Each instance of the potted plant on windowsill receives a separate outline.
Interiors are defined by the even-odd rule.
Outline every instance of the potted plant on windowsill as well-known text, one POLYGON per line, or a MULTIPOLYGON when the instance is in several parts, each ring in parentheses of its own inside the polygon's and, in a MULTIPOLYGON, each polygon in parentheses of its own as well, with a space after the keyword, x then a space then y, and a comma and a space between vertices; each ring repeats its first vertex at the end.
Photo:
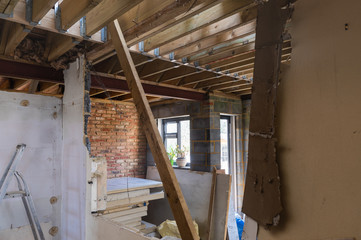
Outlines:
POLYGON ((176 150, 177 157, 176 162, 179 168, 180 167, 185 167, 187 163, 186 154, 188 151, 188 150, 185 146, 181 147, 178 145, 177 145, 175 150, 176 150))
POLYGON ((173 166, 176 154, 176 149, 172 147, 171 147, 169 152, 167 152, 168 156, 172 166, 173 166))

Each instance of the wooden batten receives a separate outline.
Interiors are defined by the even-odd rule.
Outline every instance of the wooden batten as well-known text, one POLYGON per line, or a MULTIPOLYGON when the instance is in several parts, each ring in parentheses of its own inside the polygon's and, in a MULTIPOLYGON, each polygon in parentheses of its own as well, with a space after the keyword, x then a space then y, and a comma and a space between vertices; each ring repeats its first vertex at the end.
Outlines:
POLYGON ((111 34, 113 43, 116 50, 125 75, 140 118, 143 124, 143 128, 152 152, 153 156, 157 156, 155 159, 163 184, 166 193, 175 219, 177 223, 180 232, 183 239, 199 239, 195 228, 193 224, 191 216, 173 169, 170 163, 153 115, 146 97, 138 75, 122 32, 117 20, 108 25, 111 34))

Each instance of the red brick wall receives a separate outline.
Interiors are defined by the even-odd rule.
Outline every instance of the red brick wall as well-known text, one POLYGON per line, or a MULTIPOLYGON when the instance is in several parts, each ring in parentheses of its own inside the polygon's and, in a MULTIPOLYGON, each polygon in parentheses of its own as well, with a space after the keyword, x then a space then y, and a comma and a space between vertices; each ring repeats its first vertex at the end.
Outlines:
POLYGON ((122 103, 115 103, 93 102, 91 104, 91 114, 88 125, 88 134, 91 145, 91 156, 106 157, 108 166, 108 178, 121 177, 127 176, 145 178, 146 162, 146 139, 142 129, 139 127, 139 118, 134 104, 122 103))

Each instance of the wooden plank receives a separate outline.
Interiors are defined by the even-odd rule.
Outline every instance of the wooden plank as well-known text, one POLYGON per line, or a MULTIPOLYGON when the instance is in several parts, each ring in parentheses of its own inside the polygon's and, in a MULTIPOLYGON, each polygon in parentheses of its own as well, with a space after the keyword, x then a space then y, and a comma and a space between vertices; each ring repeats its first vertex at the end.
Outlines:
POLYGON ((205 39, 211 36, 215 36, 215 35, 224 33, 225 32, 241 26, 249 21, 251 21, 256 18, 256 14, 255 7, 239 12, 231 16, 219 21, 189 34, 183 37, 161 46, 160 51, 161 55, 167 54, 171 52, 177 51, 181 48, 187 47, 189 45, 205 39))
MULTIPOLYGON (((140 218, 142 217, 147 215, 147 211, 140 211, 142 212, 138 212, 128 215, 121 216, 114 218, 112 218, 113 221, 120 222, 128 221, 129 219, 140 218)), ((138 219, 140 220, 142 219, 138 219)))
POLYGON ((103 1, 104 0, 77 0, 75 5, 73 0, 63 0, 60 4, 59 6, 61 10, 61 21, 62 29, 66 30, 70 28, 70 27, 84 16, 91 10, 97 6, 97 5, 103 1))
POLYGON ((235 48, 228 49, 224 49, 217 51, 212 52, 207 55, 194 58, 194 61, 198 61, 201 66, 224 59, 225 59, 250 51, 254 51, 254 42, 250 42, 250 43, 244 45, 238 46, 233 47, 235 48))
POLYGON ((13 23, 6 21, 3 24, 1 32, 1 36, 0 49, 0 55, 4 55, 5 48, 7 43, 8 37, 10 30, 11 26, 12 28, 13 23))
POLYGON ((133 203, 135 204, 148 201, 164 198, 164 192, 157 192, 159 193, 154 193, 147 195, 134 197, 132 198, 127 198, 109 202, 107 202, 107 209, 113 208, 117 208, 126 205, 133 204, 133 203))
POLYGON ((197 43, 191 44, 191 45, 181 49, 174 52, 175 56, 174 54, 175 59, 182 59, 182 58, 197 54, 214 47, 223 44, 230 42, 235 42, 236 40, 241 41, 247 41, 249 37, 248 36, 254 32, 254 29, 255 25, 253 24, 248 24, 232 30, 230 30, 218 35, 209 37, 208 38, 197 43))
POLYGON ((124 199, 137 197, 139 196, 143 196, 148 195, 150 194, 150 190, 148 188, 146 189, 135 190, 123 192, 118 193, 108 194, 107 199, 108 202, 124 199))
POLYGON ((103 0, 98 6, 90 11, 86 16, 86 34, 90 36, 98 31, 107 24, 123 14, 144 0, 103 0))
POLYGON ((55 60, 65 53, 71 49, 79 43, 79 41, 70 37, 66 36, 59 36, 53 40, 51 48, 49 53, 48 60, 50 62, 55 60))
POLYGON ((147 206, 143 206, 143 207, 130 208, 130 209, 122 211, 106 214, 102 215, 106 218, 112 219, 115 218, 127 215, 131 215, 135 213, 147 211, 147 206))
POLYGON ((32 20, 34 22, 39 22, 49 11, 55 4, 58 1, 56 0, 33 0, 32 20))
POLYGON ((5 14, 10 15, 13 11, 15 7, 19 1, 20 0, 10 0, 5 9, 3 12, 5 14))
POLYGON ((0 0, 0 13, 3 13, 5 10, 7 6, 10 1, 11 0, 0 0))
POLYGON ((217 170, 215 166, 213 169, 212 176, 212 182, 211 186, 210 199, 208 211, 208 215, 207 232, 207 239, 210 240, 211 240, 211 231, 213 220, 213 214, 215 195, 216 186, 217 172, 216 174, 217 170))
POLYGON ((143 3, 148 6, 142 9, 143 5, 141 4, 128 15, 125 15, 118 19, 124 32, 124 36, 129 46, 144 40, 177 24, 180 22, 192 17, 222 1, 218 0, 203 0, 191 1, 187 0, 173 1, 163 1, 165 3, 160 3, 161 1, 147 0, 143 3), (167 5, 163 4, 167 3, 167 5))
POLYGON ((123 35, 117 20, 108 26, 113 40, 114 46, 116 50, 134 100, 140 118, 143 123, 143 127, 153 156, 157 156, 155 159, 166 193, 181 235, 183 239, 199 239, 196 231, 188 208, 170 162, 157 127, 155 123, 155 120, 146 97, 142 86, 123 35))
POLYGON ((167 43, 171 42, 173 40, 181 37, 192 32, 216 22, 225 18, 246 7, 249 7, 255 1, 249 0, 224 0, 219 4, 202 12, 197 15, 190 18, 170 28, 159 33, 154 36, 147 39, 144 43, 144 51, 147 52, 167 43))
POLYGON ((107 182, 107 188, 108 194, 111 194, 123 192, 130 191, 160 187, 162 186, 162 183, 158 181, 154 181, 147 179, 136 178, 128 177, 122 177, 120 178, 116 178, 108 179, 107 182))
POLYGON ((13 26, 9 29, 10 31, 8 34, 7 43, 5 48, 4 55, 13 56, 14 52, 16 48, 20 43, 27 35, 32 29, 33 27, 28 26, 24 26, 20 24, 13 24, 13 26))
MULTIPOLYGON (((59 33, 59 32, 55 27, 55 13, 54 9, 50 9, 43 18, 42 17, 40 23, 35 27, 37 28, 56 33, 59 35, 64 35, 83 39, 83 37, 80 33, 80 22, 77 22, 64 33, 59 33)), ((8 21, 14 22, 22 24, 26 26, 31 26, 31 24, 26 20, 25 15, 26 17, 25 11, 26 13, 26 0, 19 0, 18 4, 16 5, 14 10, 13 13, 13 17, 9 18, 4 18, 6 17, 0 16, 0 17, 8 21)), ((102 44, 100 31, 93 35, 86 41, 97 42, 101 42, 102 44)))
POLYGON ((287 8, 281 9, 280 4, 280 0, 274 0, 258 5, 258 12, 256 34, 256 48, 254 76, 252 94, 252 107, 250 117, 250 131, 248 155, 248 163, 242 212, 264 226, 278 225, 279 215, 282 210, 280 187, 280 179, 278 167, 276 160, 276 139, 274 135, 275 131, 276 92, 279 80, 283 40, 282 36, 287 19, 290 17, 291 9, 287 8))

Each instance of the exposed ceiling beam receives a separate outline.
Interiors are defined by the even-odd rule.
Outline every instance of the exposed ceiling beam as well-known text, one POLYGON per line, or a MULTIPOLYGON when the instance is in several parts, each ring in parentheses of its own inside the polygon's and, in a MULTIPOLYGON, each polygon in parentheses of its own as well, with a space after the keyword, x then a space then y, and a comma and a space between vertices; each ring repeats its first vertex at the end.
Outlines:
POLYGON ((71 49, 79 43, 79 40, 75 39, 71 37, 65 36, 59 36, 54 39, 53 39, 48 58, 49 63, 50 62, 55 60, 62 55, 71 49))
POLYGON ((39 22, 49 11, 54 6, 57 1, 58 0, 31 0, 33 1, 32 12, 32 21, 35 22, 39 22))
POLYGON ((24 80, 18 79, 20 80, 15 80, 14 85, 14 90, 22 91, 26 89, 31 84, 31 80, 24 80))
MULTIPOLYGON (((80 31, 80 22, 77 22, 72 26, 64 33, 59 33, 58 29, 55 26, 55 13, 54 9, 50 9, 41 20, 36 27, 37 28, 56 33, 60 35, 65 35, 77 38, 84 39, 80 31)), ((26 16, 26 0, 19 0, 19 1, 15 8, 13 12, 13 16, 11 18, 7 18, 3 16, 0 17, 8 21, 14 22, 22 24, 26 26, 33 26, 27 21, 26 16)), ((91 38, 87 41, 97 42, 101 42, 101 36, 100 32, 97 32, 91 36, 91 38)), ((41 5, 43 1, 39 3, 41 5)), ((41 15, 39 12, 39 18, 41 15)), ((48 7, 50 5, 50 4, 46 6, 48 7)))
POLYGON ((7 42, 5 48, 4 55, 13 56, 16 48, 20 43, 27 35, 32 29, 32 27, 19 24, 13 23, 9 31, 7 38, 7 42))
POLYGON ((103 0, 100 4, 89 12, 86 16, 86 34, 90 36, 98 31, 107 24, 118 17, 122 15, 134 7, 138 4, 144 0, 103 0))
POLYGON ((160 54, 163 55, 167 54, 171 52, 177 51, 201 40, 207 39, 209 37, 217 35, 241 26, 242 25, 256 18, 256 9, 255 7, 242 11, 235 14, 220 21, 200 29, 189 34, 183 37, 161 46, 160 50, 160 54))
POLYGON ((19 0, 0 0, 0 13, 2 13, 6 15, 10 15, 13 11, 15 7, 19 0))
POLYGON ((232 51, 240 48, 245 45, 246 45, 255 40, 255 35, 254 33, 242 38, 233 40, 222 43, 222 42, 215 46, 200 52, 188 57, 188 61, 192 62, 197 61, 202 58, 206 56, 217 54, 228 50, 232 50, 232 51))
POLYGON ((244 42, 254 38, 251 34, 254 33, 255 27, 255 23, 250 25, 242 26, 236 29, 230 30, 218 35, 210 37, 206 39, 199 42, 193 44, 182 49, 175 51, 174 54, 175 59, 181 59, 190 56, 195 55, 204 51, 210 52, 213 50, 208 50, 216 46, 221 46, 219 47, 227 46, 226 43, 244 42))
POLYGON ((52 82, 56 82, 63 83, 63 71, 57 71, 53 68, 23 63, 11 61, 0 59, 0 76, 14 78, 45 81, 52 82))
POLYGON ((202 66, 218 61, 222 59, 226 59, 239 54, 249 51, 254 51, 254 41, 253 41, 249 43, 244 45, 238 46, 233 46, 232 48, 228 49, 220 49, 219 51, 215 51, 211 52, 204 56, 198 58, 193 60, 200 62, 198 63, 202 66))
MULTIPOLYGON (((62 29, 66 30, 68 29, 79 20, 100 3, 104 0, 79 0, 75 1, 71 0, 63 0, 60 4, 59 6, 61 10, 61 23, 62 29)), ((112 6, 113 8, 116 6, 112 6)))
MULTIPOLYGON (((203 91, 196 91, 185 88, 178 88, 175 86, 161 84, 151 83, 153 82, 142 81, 142 83, 145 93, 153 96, 168 97, 186 100, 190 100, 201 101, 206 98, 206 93, 203 91)), ((92 88, 103 89, 105 88, 106 90, 119 91, 130 92, 126 81, 124 77, 118 77, 116 78, 108 76, 100 75, 99 74, 95 75, 92 74, 91 78, 92 78, 92 88)))
POLYGON ((1 36, 0 49, 0 55, 4 55, 5 49, 7 43, 8 35, 10 31, 10 29, 13 23, 6 21, 2 23, 3 24, 1 32, 1 36))
MULTIPOLYGON (((28 80, 37 80, 54 83, 64 84, 63 71, 58 71, 52 68, 24 63, 4 60, 0 59, 0 76, 4 77, 17 78, 28 80)), ((206 92, 162 84, 158 84, 147 81, 141 81, 145 91, 148 95, 190 100, 200 101, 206 99, 206 92)), ((92 83, 91 88, 98 89, 103 91, 107 90, 129 92, 128 86, 124 77, 105 76, 105 75, 97 73, 91 75, 92 83)))
POLYGON ((219 4, 202 12, 197 15, 190 18, 147 39, 144 43, 144 51, 148 52, 149 51, 161 46, 174 40, 184 36, 203 27, 205 27, 211 24, 221 20, 237 12, 246 7, 250 8, 250 5, 255 2, 252 0, 224 0, 219 4))
POLYGON ((208 9, 221 2, 221 0, 189 0, 167 1, 168 5, 164 6, 159 0, 148 0, 148 9, 139 10, 142 6, 141 4, 138 8, 133 10, 131 16, 125 16, 118 19, 124 31, 124 36, 128 45, 132 45, 144 40, 173 26, 194 16, 199 13, 208 9), (132 27, 128 28, 129 24, 126 25, 122 22, 127 22, 135 20, 136 22, 130 23, 132 27), (163 6, 161 8, 155 6, 163 6), (145 14, 142 17, 141 14, 145 14))

